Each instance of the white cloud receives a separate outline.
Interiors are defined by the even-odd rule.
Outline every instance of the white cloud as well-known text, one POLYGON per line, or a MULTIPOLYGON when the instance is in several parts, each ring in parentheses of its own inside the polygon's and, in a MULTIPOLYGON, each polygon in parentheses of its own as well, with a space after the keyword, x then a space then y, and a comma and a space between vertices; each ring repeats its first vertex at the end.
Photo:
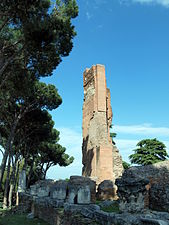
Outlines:
MULTIPOLYGON (((55 166, 50 169, 47 175, 49 178, 58 179, 62 178, 63 179, 68 178, 72 175, 81 175, 82 167, 82 133, 81 131, 77 131, 73 128, 59 127, 61 128, 57 128, 60 132, 60 143, 67 148, 66 152, 75 158, 74 162, 69 166, 67 167, 63 167, 55 166)), ((132 150, 136 148, 136 144, 141 140, 141 138, 137 136, 142 134, 147 135, 161 135, 162 138, 159 140, 161 141, 166 145, 168 153, 169 153, 169 143, 168 138, 166 142, 164 138, 168 135, 169 137, 169 128, 165 127, 153 127, 149 124, 145 124, 141 125, 137 125, 123 126, 118 125, 114 126, 114 132, 116 132, 119 134, 123 133, 124 134, 128 135, 129 134, 137 134, 137 135, 136 139, 130 139, 127 137, 121 138, 123 139, 117 138, 115 140, 116 144, 122 156, 123 160, 129 162, 128 156, 132 154, 132 150)))
POLYGON ((162 136, 169 137, 169 128, 167 127, 154 127, 150 124, 143 124, 139 125, 125 125, 127 126, 119 125, 115 125, 114 128, 114 132, 118 133, 129 134, 134 134, 147 135, 151 135, 162 136))
MULTIPOLYGON (((121 4, 126 3, 139 3, 143 4, 156 5, 161 5, 165 7, 169 7, 169 0, 119 0, 119 1, 121 4)), ((95 5, 99 6, 103 4, 109 3, 109 0, 96 0, 94 1, 95 5)), ((88 1, 88 5, 90 4, 88 1)))
POLYGON ((86 15, 87 19, 90 20, 91 19, 93 15, 88 11, 87 10, 86 15))
MULTIPOLYGON (((48 171, 47 176, 48 178, 57 179, 63 179, 68 178, 72 175, 81 175, 82 169, 82 133, 80 129, 71 128, 63 127, 57 127, 57 128, 60 132, 60 139, 59 143, 66 147, 66 151, 70 156, 74 156, 75 159, 73 163, 67 167, 63 167, 55 166, 49 169, 49 173, 48 171)), ((136 148, 136 144, 142 139, 138 136, 141 135, 158 135, 156 134, 161 135, 161 137, 160 141, 161 141, 166 145, 168 153, 169 153, 169 140, 167 136, 169 137, 169 128, 167 127, 153 127, 149 124, 145 124, 141 125, 132 125, 128 126, 116 125, 113 130, 118 134, 117 138, 115 138, 115 141, 118 148, 123 159, 124 160, 129 162, 128 157, 130 155, 134 152, 131 151, 136 148), (134 140, 132 137, 131 139, 128 138, 128 134, 135 134, 137 135, 134 140), (118 138, 119 134, 123 134, 124 138, 118 138)), ((2 157, 0 153, 0 158, 2 157)))
POLYGON ((134 140, 122 139, 116 139, 115 141, 117 146, 119 150, 123 160, 127 162, 129 162, 128 156, 132 154, 132 150, 135 149, 136 145, 138 142, 138 140, 134 140))
POLYGON ((161 5, 165 7, 169 7, 169 0, 129 0, 133 2, 134 2, 138 3, 136 2, 143 4, 156 4, 161 5))
POLYGON ((77 144, 82 143, 82 134, 74 129, 75 128, 62 127, 58 127, 57 129, 60 133, 60 141, 59 141, 63 146, 66 145, 66 146, 68 145, 72 147, 77 146, 77 144))

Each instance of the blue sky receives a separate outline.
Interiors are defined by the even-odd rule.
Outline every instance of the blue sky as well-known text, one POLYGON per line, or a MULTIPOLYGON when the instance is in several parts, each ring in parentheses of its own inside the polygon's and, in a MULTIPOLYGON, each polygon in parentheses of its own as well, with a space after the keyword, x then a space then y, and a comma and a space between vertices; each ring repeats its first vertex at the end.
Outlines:
POLYGON ((106 73, 107 85, 110 89, 111 93, 111 103, 114 116, 113 118, 114 130, 117 134, 116 143, 124 160, 128 161, 128 157, 136 146, 137 142, 145 138, 156 138, 165 143, 169 153, 169 0, 78 0, 79 10, 79 16, 73 22, 77 31, 77 35, 74 41, 74 47, 69 57, 63 59, 63 61, 55 71, 52 77, 44 79, 46 82, 55 84, 59 92, 63 99, 63 104, 56 110, 52 112, 53 118, 55 122, 55 126, 60 132, 60 143, 66 147, 69 154, 74 156, 75 160, 73 164, 66 168, 53 167, 48 173, 48 178, 66 178, 73 174, 81 174, 81 170, 82 120, 83 88, 83 72, 86 68, 96 64, 104 64, 106 68, 106 73))
POLYGON ((77 34, 73 42, 74 46, 72 51, 68 57, 64 58, 62 62, 54 72, 52 77, 42 79, 46 82, 55 84, 63 100, 62 105, 56 110, 51 112, 55 122, 55 126, 60 132, 60 143, 67 148, 67 152, 75 157, 74 163, 66 168, 53 167, 46 175, 51 179, 66 178, 73 174, 81 174, 82 119, 83 89, 83 72, 86 68, 96 64, 104 64, 106 69, 107 86, 110 88, 112 109, 114 114, 113 118, 114 130, 117 134, 116 143, 124 160, 128 161, 128 157, 136 146, 137 142, 145 138, 156 138, 165 143, 169 153, 169 0, 77 0, 79 7, 79 16, 73 20, 77 34))

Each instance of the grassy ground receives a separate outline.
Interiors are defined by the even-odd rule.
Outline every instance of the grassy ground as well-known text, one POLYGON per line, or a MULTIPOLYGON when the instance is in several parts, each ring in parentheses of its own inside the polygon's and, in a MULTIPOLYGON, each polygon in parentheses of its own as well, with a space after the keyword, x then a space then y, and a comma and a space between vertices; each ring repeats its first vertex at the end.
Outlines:
POLYGON ((114 212, 119 213, 119 207, 118 203, 114 202, 116 203, 114 203, 110 205, 111 206, 101 207, 101 211, 102 210, 106 212, 110 212, 108 213, 114 212))
POLYGON ((41 220, 34 218, 36 219, 27 219, 26 214, 18 215, 16 214, 12 215, 8 214, 10 215, 7 215, 3 217, 0 218, 0 225, 49 225, 49 224, 41 220))
MULTIPOLYGON (((100 208, 102 211, 109 212, 109 213, 114 212, 119 213, 119 205, 117 201, 113 201, 111 205, 103 207, 101 206, 101 208, 100 208)), ((99 205, 101 205, 102 202, 103 201, 97 200, 96 199, 96 204, 99 205)))

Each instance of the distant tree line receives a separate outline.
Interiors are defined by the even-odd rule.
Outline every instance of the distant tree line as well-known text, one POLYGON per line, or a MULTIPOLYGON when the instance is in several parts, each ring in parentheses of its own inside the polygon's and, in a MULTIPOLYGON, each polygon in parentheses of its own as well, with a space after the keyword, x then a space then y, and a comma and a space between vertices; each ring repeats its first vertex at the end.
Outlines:
POLYGON ((49 168, 54 165, 66 166, 73 162, 73 158, 64 152, 67 150, 59 144, 59 132, 54 127, 54 122, 49 112, 57 108, 62 102, 62 100, 55 86, 51 84, 46 84, 40 81, 41 77, 51 76, 53 71, 61 62, 63 57, 68 56, 73 46, 73 39, 76 33, 72 24, 71 20, 77 16, 78 12, 78 8, 75 0, 58 0, 54 3, 49 0, 1 0, 0 3, 0 144, 3 157, 0 167, 0 188, 3 192, 3 208, 11 207, 13 196, 17 190, 18 174, 21 169, 25 169, 27 174, 27 184, 28 186, 37 179, 44 179, 49 168))

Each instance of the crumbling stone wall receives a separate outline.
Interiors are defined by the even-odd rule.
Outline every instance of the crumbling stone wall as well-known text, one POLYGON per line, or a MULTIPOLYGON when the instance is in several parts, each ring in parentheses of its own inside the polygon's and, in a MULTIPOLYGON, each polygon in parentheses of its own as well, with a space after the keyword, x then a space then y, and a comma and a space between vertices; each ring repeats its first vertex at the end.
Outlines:
POLYGON ((89 177, 95 180, 98 184, 104 180, 110 180, 115 181, 115 179, 121 175, 123 170, 121 157, 117 148, 112 145, 112 141, 110 137, 110 126, 112 122, 112 112, 110 98, 110 90, 106 87, 105 68, 103 65, 95 65, 90 69, 86 69, 83 74, 84 92, 83 115, 83 143, 82 150, 83 156, 82 160, 83 166, 83 170, 82 172, 83 176, 89 177))
POLYGON ((54 204, 64 205, 62 204, 66 202, 73 204, 89 204, 93 202, 95 202, 96 194, 96 183, 90 179, 85 177, 77 176, 71 176, 69 181, 59 180, 60 181, 50 180, 43 180, 39 181, 30 187, 30 189, 26 192, 37 199, 41 199, 42 202, 45 198, 46 203, 47 201, 54 202, 54 204))
POLYGON ((130 172, 126 170, 123 174, 121 178, 116 179, 116 184, 118 187, 117 193, 119 198, 119 208, 121 212, 125 212, 136 213, 144 211, 145 207, 144 203, 145 197, 147 193, 146 185, 149 183, 149 180, 143 177, 141 177, 137 174, 129 173, 130 172))
POLYGON ((149 208, 154 210, 163 211, 169 212, 169 184, 169 159, 165 161, 161 162, 150 165, 144 166, 138 166, 132 167, 126 171, 123 175, 123 177, 125 177, 128 179, 132 178, 133 176, 137 178, 137 177, 141 177, 149 180, 149 183, 146 185, 147 193, 145 197, 144 202, 145 208, 149 208))
MULTIPOLYGON (((19 193, 20 198, 19 205, 21 212, 31 211, 30 217, 34 216, 42 219, 53 225, 88 225, 86 224, 94 225, 98 224, 105 225, 128 225, 165 224, 169 224, 169 213, 165 212, 148 211, 140 212, 143 208, 142 194, 145 190, 144 186, 146 185, 143 178, 139 179, 135 177, 127 179, 124 176, 124 180, 120 181, 120 183, 123 205, 127 204, 125 208, 120 206, 121 212, 114 212, 110 213, 102 211, 102 207, 113 205, 113 201, 107 201, 103 202, 98 205, 93 204, 92 200, 85 202, 88 197, 88 188, 85 187, 90 187, 91 194, 94 190, 95 184, 88 178, 76 176, 72 176, 69 182, 63 181, 59 181, 49 180, 41 181, 32 186, 31 189, 24 192, 19 193), (82 198, 78 202, 78 195, 75 199, 74 196, 79 193, 82 198), (72 199, 77 201, 72 203, 72 199), (140 199, 142 204, 136 204, 140 202, 140 199), (138 213, 133 213, 136 211, 138 213)), ((114 184, 109 182, 109 183, 103 185, 109 188, 114 184)), ((155 196, 158 197, 158 193, 155 193, 155 196)), ((92 198, 92 194, 91 195, 91 200, 92 198)))

